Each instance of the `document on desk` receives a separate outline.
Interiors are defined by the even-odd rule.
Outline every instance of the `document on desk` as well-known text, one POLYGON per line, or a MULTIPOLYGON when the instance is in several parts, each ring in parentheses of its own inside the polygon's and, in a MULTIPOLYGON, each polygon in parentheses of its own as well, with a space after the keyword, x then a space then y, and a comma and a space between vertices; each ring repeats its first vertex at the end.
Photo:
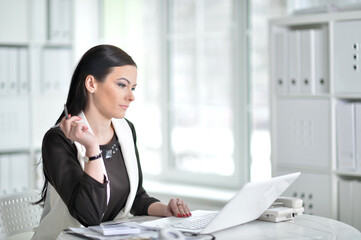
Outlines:
POLYGON ((139 228, 138 224, 131 222, 126 223, 120 223, 110 224, 102 226, 92 227, 85 228, 85 227, 74 228, 70 228, 66 231, 64 233, 78 236, 84 238, 89 239, 100 240, 131 239, 150 239, 159 237, 157 231, 148 231, 150 230, 144 231, 143 229, 139 228), (114 234, 116 230, 119 232, 114 235, 104 235, 109 233, 109 231, 103 234, 98 228, 102 228, 113 229, 110 231, 114 234))
POLYGON ((89 226, 88 229, 90 229, 100 233, 106 236, 115 235, 123 235, 136 234, 141 232, 140 228, 136 227, 128 226, 124 224, 120 223, 115 223, 113 224, 101 225, 93 226, 89 226))

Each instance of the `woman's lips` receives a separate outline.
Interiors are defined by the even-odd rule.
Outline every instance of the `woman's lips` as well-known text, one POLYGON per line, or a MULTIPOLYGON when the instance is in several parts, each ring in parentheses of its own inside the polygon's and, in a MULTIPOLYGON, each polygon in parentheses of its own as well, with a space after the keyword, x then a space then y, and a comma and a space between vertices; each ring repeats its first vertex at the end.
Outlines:
POLYGON ((118 105, 125 110, 127 110, 129 106, 127 105, 118 105))

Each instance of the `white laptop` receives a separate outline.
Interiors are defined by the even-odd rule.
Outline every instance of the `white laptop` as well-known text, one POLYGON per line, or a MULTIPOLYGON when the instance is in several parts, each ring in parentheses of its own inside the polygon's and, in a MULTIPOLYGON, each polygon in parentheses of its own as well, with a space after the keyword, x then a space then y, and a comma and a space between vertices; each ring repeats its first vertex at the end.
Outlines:
POLYGON ((219 211, 206 211, 200 210, 192 211, 192 216, 187 218, 168 217, 141 223, 140 225, 147 228, 156 229, 171 227, 186 232, 205 234, 211 233, 238 225, 252 221, 258 218, 295 180, 300 174, 300 172, 276 177, 263 181, 246 183, 224 207, 219 211))

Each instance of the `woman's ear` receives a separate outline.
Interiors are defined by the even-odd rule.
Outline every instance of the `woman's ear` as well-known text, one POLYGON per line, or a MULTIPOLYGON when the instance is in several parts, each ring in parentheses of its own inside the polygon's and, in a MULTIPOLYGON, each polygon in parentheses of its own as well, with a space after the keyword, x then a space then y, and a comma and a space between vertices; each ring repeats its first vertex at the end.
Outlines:
POLYGON ((97 85, 96 81, 94 77, 95 76, 89 75, 88 75, 85 80, 85 86, 88 92, 93 93, 95 92, 97 85))

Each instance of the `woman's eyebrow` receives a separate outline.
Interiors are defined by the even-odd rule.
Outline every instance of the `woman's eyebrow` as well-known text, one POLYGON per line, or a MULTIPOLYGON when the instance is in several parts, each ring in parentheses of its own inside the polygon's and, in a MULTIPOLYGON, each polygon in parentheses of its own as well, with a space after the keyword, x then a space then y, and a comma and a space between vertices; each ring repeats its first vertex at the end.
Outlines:
POLYGON ((118 78, 115 80, 124 80, 128 82, 129 85, 130 83, 130 82, 127 78, 121 77, 123 78, 118 78))
MULTIPOLYGON (((124 80, 129 83, 127 84, 130 84, 130 82, 127 78, 121 77, 123 78, 119 78, 115 80, 124 80)), ((136 84, 133 85, 134 87, 138 85, 136 84)))

